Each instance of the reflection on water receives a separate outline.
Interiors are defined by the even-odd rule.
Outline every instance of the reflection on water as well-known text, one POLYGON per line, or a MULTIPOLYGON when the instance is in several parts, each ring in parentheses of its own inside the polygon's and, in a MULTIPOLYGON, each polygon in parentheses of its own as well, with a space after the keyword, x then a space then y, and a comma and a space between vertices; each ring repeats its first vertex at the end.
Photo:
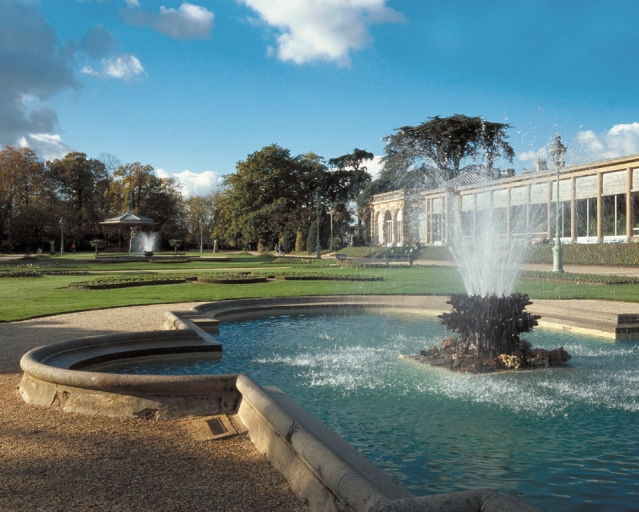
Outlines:
POLYGON ((445 337, 443 328, 434 320, 406 317, 365 315, 340 317, 274 318, 221 325, 219 339, 225 347, 223 361, 172 362, 164 367, 132 367, 121 371, 148 373, 247 373, 261 384, 279 386, 418 495, 447 492, 480 487, 522 492, 526 499, 548 510, 633 510, 639 508, 639 420, 639 345, 538 329, 526 337, 533 345, 551 349, 561 345, 573 356, 566 368, 476 376, 427 367, 397 357, 401 354, 414 354, 445 337))

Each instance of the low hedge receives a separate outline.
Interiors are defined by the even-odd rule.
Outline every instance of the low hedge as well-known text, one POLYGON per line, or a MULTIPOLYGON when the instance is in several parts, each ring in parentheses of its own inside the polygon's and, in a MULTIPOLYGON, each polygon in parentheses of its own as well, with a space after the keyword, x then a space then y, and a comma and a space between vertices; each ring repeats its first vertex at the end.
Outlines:
POLYGON ((98 278, 88 281, 70 283, 66 288, 77 290, 109 289, 151 285, 172 284, 177 284, 195 280, 197 276, 185 274, 142 274, 144 275, 126 276, 113 276, 98 278))
POLYGON ((441 260, 453 260, 452 256, 446 246, 424 246, 420 247, 408 246, 403 247, 351 247, 340 250, 337 254, 343 254, 348 257, 361 258, 382 258, 387 254, 405 254, 410 251, 416 259, 441 260))
POLYGON ((40 273, 28 270, 24 270, 20 271, 0 271, 0 278, 15 278, 36 277, 41 277, 40 273))
POLYGON ((635 284, 639 283, 639 278, 630 276, 608 275, 584 274, 547 272, 535 271, 521 271, 518 277, 525 279, 534 279, 551 281, 574 282, 588 284, 612 285, 631 284, 635 284))
POLYGON ((252 274, 249 272, 228 272, 224 273, 217 273, 198 276, 198 282, 209 284, 247 284, 262 283, 267 281, 267 276, 260 274, 252 274))
POLYGON ((293 275, 278 275, 274 276, 274 280, 306 281, 315 280, 340 281, 383 281, 384 277, 370 276, 340 275, 312 274, 297 274, 293 275))
POLYGON ((42 261, 35 263, 30 263, 18 262, 21 260, 13 260, 15 261, 3 262, 0 263, 0 268, 6 269, 21 268, 30 270, 45 269, 61 269, 82 268, 78 265, 71 265, 54 262, 46 262, 42 261))
MULTIPOLYGON (((565 264, 588 265, 633 266, 639 266, 639 243, 604 243, 586 244, 568 243, 563 245, 563 260, 565 264)), ((386 252, 406 252, 407 248, 399 247, 387 249, 383 248, 356 247, 342 249, 339 253, 350 257, 373 258, 382 258, 386 252)), ((552 248, 554 244, 550 243, 530 246, 523 259, 524 263, 552 264, 552 248)), ((435 260, 454 260, 447 246, 426 246, 417 248, 414 252, 416 259, 435 260)))
POLYGON ((288 265, 292 264, 319 265, 327 265, 330 263, 326 260, 323 260, 315 258, 291 257, 279 257, 268 263, 279 265, 283 264, 288 265))
MULTIPOLYGON (((562 244, 563 252, 563 260, 565 264, 594 265, 625 266, 639 266, 639 243, 606 243, 584 244, 571 244, 562 244)), ((524 259, 525 263, 542 263, 547 264, 552 263, 552 248, 554 244, 549 243, 540 245, 531 246, 524 259)))
POLYGON ((191 261, 189 258, 155 258, 153 257, 148 259, 148 262, 157 264, 170 263, 187 263, 191 261))

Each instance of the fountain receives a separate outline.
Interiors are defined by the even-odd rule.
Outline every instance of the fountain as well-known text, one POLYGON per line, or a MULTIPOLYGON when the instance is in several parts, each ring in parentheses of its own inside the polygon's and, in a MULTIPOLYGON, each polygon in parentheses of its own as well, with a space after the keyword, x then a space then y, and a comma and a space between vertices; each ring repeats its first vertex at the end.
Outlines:
POLYGON ((154 232, 145 232, 141 231, 135 235, 133 242, 133 247, 137 249, 133 252, 142 252, 144 257, 149 258, 153 256, 154 252, 158 250, 159 244, 159 237, 158 233, 154 232))
POLYGON ((572 357, 561 347, 555 350, 533 349, 528 341, 521 339, 518 334, 531 331, 540 317, 523 311, 531 303, 527 294, 512 294, 521 262, 530 242, 530 231, 526 229, 525 215, 511 215, 507 223, 509 232, 504 235, 504 220, 492 207, 485 211, 483 221, 472 225, 470 236, 466 234, 461 213, 455 207, 455 188, 448 186, 448 196, 449 248, 457 265, 466 290, 466 294, 453 295, 448 302, 452 307, 452 312, 439 315, 441 322, 448 330, 459 333, 459 338, 453 337, 446 338, 438 349, 434 344, 427 350, 421 350, 419 358, 421 362, 454 370, 481 373, 488 371, 529 369, 545 367, 560 366, 572 357))

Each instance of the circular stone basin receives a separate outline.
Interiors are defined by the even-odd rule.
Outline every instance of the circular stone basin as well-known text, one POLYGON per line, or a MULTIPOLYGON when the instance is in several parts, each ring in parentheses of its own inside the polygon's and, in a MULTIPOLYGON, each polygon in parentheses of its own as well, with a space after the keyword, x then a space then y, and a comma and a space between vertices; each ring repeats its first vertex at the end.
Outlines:
POLYGON ((71 340, 48 345, 31 350, 23 356, 20 363, 24 374, 19 389, 21 396, 27 403, 60 407, 69 412, 162 419, 170 419, 191 415, 214 414, 234 410, 239 398, 235 385, 236 375, 218 376, 149 376, 117 375, 100 371, 126 361, 144 361, 171 358, 196 357, 200 359, 221 358, 221 346, 213 341, 204 340, 192 330, 178 330, 106 335, 71 340))
MULTIPOLYGON (((183 321, 178 321, 177 330, 108 335, 76 339, 52 344, 34 349, 23 356, 20 362, 24 375, 18 391, 27 403, 60 407, 67 411, 80 413, 167 419, 196 415, 203 416, 234 411, 240 398, 235 384, 238 374, 220 375, 120 375, 107 372, 115 367, 136 361, 163 358, 195 357, 213 359, 222 357, 222 345, 201 329, 191 330, 183 321)), ((443 299, 428 297, 394 297, 392 305, 385 297, 345 296, 257 299, 223 301, 197 306, 200 312, 206 312, 214 323, 242 318, 255 318, 275 313, 284 314, 323 311, 363 310, 385 308, 440 311, 446 306, 443 299)))

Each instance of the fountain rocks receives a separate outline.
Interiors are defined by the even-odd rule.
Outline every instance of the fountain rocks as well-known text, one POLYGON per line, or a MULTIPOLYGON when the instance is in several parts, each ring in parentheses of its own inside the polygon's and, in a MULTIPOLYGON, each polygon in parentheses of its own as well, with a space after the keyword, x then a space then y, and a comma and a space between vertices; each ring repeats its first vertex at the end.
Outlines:
POLYGON ((528 341, 519 337, 520 333, 531 331, 540 317, 524 311, 525 307, 531 303, 528 296, 524 294, 513 294, 505 297, 493 295, 481 296, 477 295, 453 294, 448 302, 453 306, 451 313, 444 313, 438 317, 448 330, 459 333, 459 337, 450 337, 443 340, 439 349, 433 345, 427 350, 421 351, 419 360, 425 363, 458 371, 481 373, 502 370, 533 369, 560 366, 572 357, 561 347, 551 351, 539 348, 533 349, 528 341))

